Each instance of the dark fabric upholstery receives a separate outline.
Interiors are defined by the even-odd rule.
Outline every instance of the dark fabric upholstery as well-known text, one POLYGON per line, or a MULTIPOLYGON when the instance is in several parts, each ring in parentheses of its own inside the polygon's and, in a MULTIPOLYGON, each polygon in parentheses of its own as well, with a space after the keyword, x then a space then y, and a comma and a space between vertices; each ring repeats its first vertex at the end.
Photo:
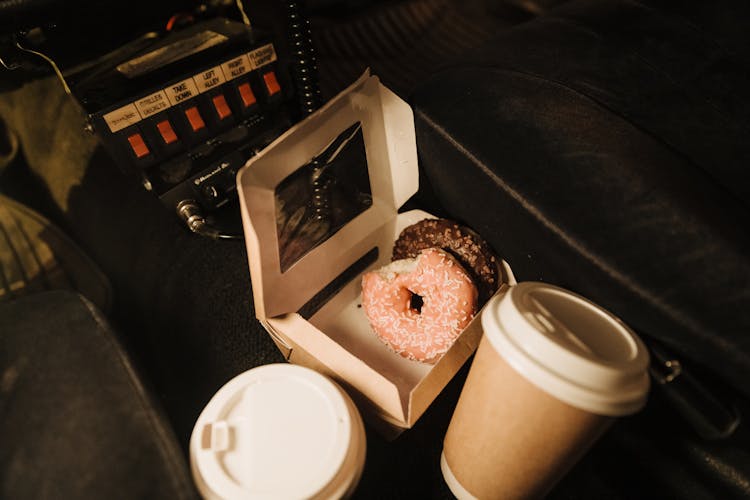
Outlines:
POLYGON ((749 13, 747 3, 717 2, 699 12, 697 3, 606 1, 576 1, 494 39, 470 58, 474 60, 437 76, 414 95, 421 162, 441 201, 458 218, 471 222, 508 260, 521 280, 540 279, 572 288, 611 309, 647 337, 659 339, 685 359, 711 367, 730 384, 750 396, 746 382, 750 376, 750 235, 747 224, 750 207, 750 184, 748 180, 750 113, 750 77, 746 23, 749 13))
POLYGON ((75 290, 85 296, 100 310, 107 312, 112 302, 110 285, 106 277, 70 238, 38 213, 6 196, 0 195, 0 302, 27 294, 45 290, 66 289, 75 290))
POLYGON ((72 292, 56 291, 30 295, 0 305, 0 479, 0 498, 124 498, 167 498, 180 499, 196 497, 187 465, 168 421, 156 407, 111 329, 90 303, 72 292))

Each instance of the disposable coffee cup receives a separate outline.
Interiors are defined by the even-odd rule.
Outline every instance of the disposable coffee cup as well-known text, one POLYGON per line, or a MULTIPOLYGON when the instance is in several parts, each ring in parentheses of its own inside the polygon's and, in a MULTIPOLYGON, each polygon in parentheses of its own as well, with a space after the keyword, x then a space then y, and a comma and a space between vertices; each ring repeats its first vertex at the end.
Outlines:
POLYGON ((636 412, 645 404, 649 387, 647 350, 639 338, 616 317, 584 298, 555 286, 534 282, 523 282, 487 302, 481 320, 484 333, 445 437, 441 465, 444 478, 458 499, 506 499, 543 497, 589 448, 616 418, 636 412))
POLYGON ((190 442, 190 458, 193 477, 200 493, 206 499, 334 499, 350 497, 361 476, 365 461, 366 443, 364 428, 360 415, 348 395, 330 379, 310 369, 290 364, 271 364, 252 369, 232 379, 215 394, 196 421, 190 442))

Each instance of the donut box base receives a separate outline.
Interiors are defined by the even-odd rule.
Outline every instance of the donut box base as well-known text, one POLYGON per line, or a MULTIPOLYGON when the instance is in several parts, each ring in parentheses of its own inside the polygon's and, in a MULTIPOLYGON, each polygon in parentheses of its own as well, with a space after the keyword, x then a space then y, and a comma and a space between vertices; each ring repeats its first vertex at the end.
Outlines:
MULTIPOLYGON (((361 307, 361 272, 347 283, 307 320, 299 314, 301 308, 342 273, 374 248, 378 249, 377 258, 365 271, 376 269, 390 262, 393 244, 403 228, 433 215, 417 210, 398 214, 398 208, 418 190, 418 170, 413 115, 409 105, 367 74, 319 110, 289 130, 245 165, 237 177, 256 315, 289 362, 309 367, 330 376, 346 388, 366 418, 387 436, 394 436, 413 425, 475 350, 481 337, 479 313, 445 354, 433 365, 408 360, 391 351, 376 338, 361 307), (372 205, 347 223, 326 240, 309 251, 282 273, 276 224, 276 189, 280 183, 322 151, 340 134, 359 121, 363 135, 372 205)), ((515 284, 506 262, 501 262, 501 273, 506 283, 515 284)))

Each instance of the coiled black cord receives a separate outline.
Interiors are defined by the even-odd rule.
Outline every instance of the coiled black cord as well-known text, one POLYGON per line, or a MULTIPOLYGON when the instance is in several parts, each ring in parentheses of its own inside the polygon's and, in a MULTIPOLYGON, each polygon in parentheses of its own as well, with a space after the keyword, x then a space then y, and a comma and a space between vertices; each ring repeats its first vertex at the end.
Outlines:
POLYGON ((331 186, 333 181, 327 173, 327 166, 318 160, 314 160, 312 164, 311 180, 312 190, 312 200, 313 218, 319 223, 327 223, 330 213, 331 186))
POLYGON ((318 69, 313 46, 309 19, 305 16, 303 2, 292 0, 287 0, 286 4, 288 19, 288 33, 292 58, 291 65, 292 76, 298 95, 299 109, 303 118, 321 107, 322 101, 318 78, 318 69))
MULTIPOLYGON (((313 46, 309 19, 305 16, 303 2, 292 0, 287 0, 286 4, 288 20, 288 33, 292 58, 291 65, 291 73, 298 96, 299 110, 303 118, 309 115, 321 106, 322 100, 318 79, 318 70, 313 46)), ((330 213, 330 189, 331 181, 326 174, 326 165, 317 160, 313 160, 311 176, 312 196, 312 207, 314 220, 319 224, 327 224, 330 213)))

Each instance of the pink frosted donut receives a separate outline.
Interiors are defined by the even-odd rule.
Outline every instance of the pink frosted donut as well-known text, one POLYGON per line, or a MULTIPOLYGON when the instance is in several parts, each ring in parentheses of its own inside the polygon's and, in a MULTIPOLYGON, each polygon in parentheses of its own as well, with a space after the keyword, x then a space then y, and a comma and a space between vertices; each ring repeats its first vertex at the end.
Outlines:
POLYGON ((362 304, 366 315, 377 336, 395 352, 409 359, 433 363, 448 350, 460 333, 470 322, 476 311, 478 293, 468 274, 453 256, 440 249, 430 248, 421 251, 417 258, 397 260, 378 270, 366 273, 362 282, 362 304), (421 308, 415 299, 415 295, 422 298, 421 308))

